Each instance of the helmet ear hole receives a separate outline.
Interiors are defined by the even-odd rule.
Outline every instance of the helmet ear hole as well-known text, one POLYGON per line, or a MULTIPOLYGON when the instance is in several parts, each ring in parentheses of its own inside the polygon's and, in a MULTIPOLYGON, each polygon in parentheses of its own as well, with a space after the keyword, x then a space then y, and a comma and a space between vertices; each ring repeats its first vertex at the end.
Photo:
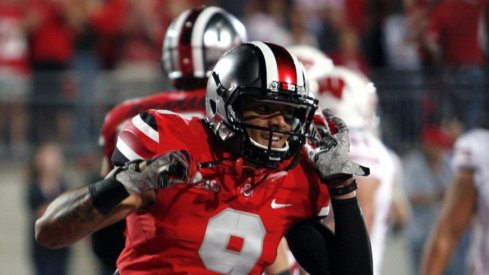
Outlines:
POLYGON ((216 114, 217 112, 217 105, 215 101, 213 100, 209 100, 209 103, 212 114, 216 114))

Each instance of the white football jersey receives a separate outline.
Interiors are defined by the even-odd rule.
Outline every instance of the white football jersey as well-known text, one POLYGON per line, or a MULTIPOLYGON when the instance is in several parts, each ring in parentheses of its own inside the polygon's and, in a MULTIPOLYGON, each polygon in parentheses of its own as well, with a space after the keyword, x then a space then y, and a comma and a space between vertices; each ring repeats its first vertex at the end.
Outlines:
POLYGON ((350 152, 351 160, 370 168, 370 173, 369 177, 375 177, 380 183, 375 195, 375 218, 371 229, 369 233, 371 242, 374 267, 374 274, 380 274, 384 249, 388 227, 388 217, 392 199, 395 171, 396 167, 395 162, 391 153, 381 140, 369 131, 357 129, 350 129, 350 152))
POLYGON ((485 129, 475 129, 465 134, 458 139, 456 143, 452 163, 454 170, 461 168, 469 168, 475 170, 475 186, 478 192, 477 205, 477 211, 476 218, 480 226, 481 236, 479 246, 474 254, 475 258, 474 260, 475 274, 489 274, 489 241, 489 220, 487 216, 489 212, 489 158, 486 156, 489 151, 489 130, 485 129))

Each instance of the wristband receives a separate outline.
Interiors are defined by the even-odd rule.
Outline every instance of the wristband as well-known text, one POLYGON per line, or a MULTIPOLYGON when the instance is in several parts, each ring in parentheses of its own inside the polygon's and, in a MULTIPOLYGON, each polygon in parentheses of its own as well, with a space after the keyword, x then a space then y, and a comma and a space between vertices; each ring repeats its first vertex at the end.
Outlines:
POLYGON ((90 184, 88 187, 91 197, 93 206, 101 213, 104 215, 108 214, 113 208, 123 200, 129 196, 129 194, 123 185, 113 177, 112 177, 90 184))
POLYGON ((357 189, 358 187, 355 179, 349 184, 344 186, 336 187, 333 188, 333 187, 328 188, 329 194, 332 196, 337 196, 347 194, 357 189))
POLYGON ((341 173, 333 176, 330 176, 322 180, 324 182, 329 186, 335 186, 341 184, 345 181, 353 177, 353 175, 351 174, 345 174, 341 173))

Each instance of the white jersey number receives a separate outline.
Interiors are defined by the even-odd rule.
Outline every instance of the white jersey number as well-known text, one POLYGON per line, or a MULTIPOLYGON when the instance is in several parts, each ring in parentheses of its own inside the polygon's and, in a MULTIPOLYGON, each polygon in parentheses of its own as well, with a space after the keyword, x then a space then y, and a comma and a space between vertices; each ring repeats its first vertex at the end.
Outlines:
POLYGON ((208 224, 203 242, 199 250, 199 254, 207 269, 223 274, 249 274, 262 253, 263 242, 266 232, 260 217, 256 215, 232 209, 227 209, 210 219, 208 224))

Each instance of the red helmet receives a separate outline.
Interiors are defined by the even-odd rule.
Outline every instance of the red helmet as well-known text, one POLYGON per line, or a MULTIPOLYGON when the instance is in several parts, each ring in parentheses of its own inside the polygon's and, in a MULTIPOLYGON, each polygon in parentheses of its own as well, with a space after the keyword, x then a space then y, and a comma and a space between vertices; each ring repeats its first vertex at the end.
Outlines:
POLYGON ((221 8, 210 6, 204 6, 187 10, 174 19, 167 30, 163 43, 162 59, 161 59, 163 67, 172 85, 178 89, 191 90, 201 88, 205 88, 208 78, 215 64, 224 52, 235 46, 247 41, 245 26, 238 19, 221 8))

